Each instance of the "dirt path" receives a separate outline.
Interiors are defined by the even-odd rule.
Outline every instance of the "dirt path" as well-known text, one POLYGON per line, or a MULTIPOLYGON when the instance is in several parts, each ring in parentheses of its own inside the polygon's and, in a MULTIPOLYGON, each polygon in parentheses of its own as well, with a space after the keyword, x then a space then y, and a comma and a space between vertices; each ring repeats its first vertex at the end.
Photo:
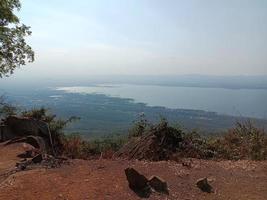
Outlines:
MULTIPOLYGON (((123 170, 128 167, 133 167, 143 174, 148 177, 155 175, 160 176, 168 182, 170 193, 168 196, 154 193, 148 199, 182 199, 187 200, 192 199, 205 199, 218 200, 222 199, 241 200, 267 200, 267 162, 238 161, 234 162, 226 161, 217 162, 213 161, 194 160, 191 169, 179 163, 171 162, 147 162, 133 161, 111 160, 94 160, 90 161, 80 160, 72 160, 70 164, 56 169, 37 169, 18 172, 7 177, 0 179, 0 199, 11 200, 34 200, 38 199, 43 200, 86 200, 97 200, 108 199, 115 200, 140 199, 133 191, 128 188, 128 184, 123 170), (207 177, 212 181, 211 184, 215 189, 215 193, 210 194, 201 192, 195 185, 196 180, 203 177, 207 177)), ((22 153, 25 149, 22 144, 18 144, 5 147, 0 143, 0 175, 14 168, 16 162, 21 159, 16 157, 17 154, 22 153)))

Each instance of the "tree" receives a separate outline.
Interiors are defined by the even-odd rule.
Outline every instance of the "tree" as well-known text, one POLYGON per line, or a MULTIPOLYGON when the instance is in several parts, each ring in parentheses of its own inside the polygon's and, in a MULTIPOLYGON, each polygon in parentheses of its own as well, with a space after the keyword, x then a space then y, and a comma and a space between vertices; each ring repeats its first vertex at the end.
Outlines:
POLYGON ((20 0, 0 0, 0 78, 7 76, 13 73, 15 69, 21 66, 26 64, 26 62, 34 62, 34 53, 31 47, 25 42, 25 37, 31 35, 30 27, 25 25, 21 23, 19 19, 14 13, 15 10, 19 11, 21 7, 20 0))

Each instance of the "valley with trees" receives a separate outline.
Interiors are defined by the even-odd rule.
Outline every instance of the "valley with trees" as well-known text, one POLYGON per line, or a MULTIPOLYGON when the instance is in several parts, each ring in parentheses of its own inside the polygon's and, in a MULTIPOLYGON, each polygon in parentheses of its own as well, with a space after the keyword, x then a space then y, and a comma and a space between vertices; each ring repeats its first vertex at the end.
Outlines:
MULTIPOLYGON (((14 84, 0 86, 0 199, 15 200, 31 200, 40 199, 44 200, 115 199, 176 199, 222 199, 245 200, 250 199, 265 200, 267 195, 267 135, 266 131, 267 119, 264 113, 266 108, 262 107, 262 113, 248 116, 224 114, 209 110, 178 108, 151 105, 134 99, 94 92, 88 93, 83 92, 77 93, 58 89, 59 87, 76 86, 72 83, 82 83, 82 79, 75 82, 74 74, 78 71, 79 62, 68 58, 66 51, 68 45, 53 49, 52 53, 63 55, 62 63, 76 61, 71 70, 66 63, 64 67, 73 72, 73 80, 61 82, 54 82, 49 79, 43 84, 35 79, 29 71, 25 80, 29 79, 26 84, 13 77, 31 63, 39 59, 32 46, 36 42, 27 38, 32 35, 31 28, 21 21, 29 16, 33 17, 34 10, 28 8, 21 18, 19 14, 24 4, 29 6, 26 1, 12 0, 0 0, 0 79, 19 82, 14 84)), ((188 76, 181 76, 180 81, 168 75, 163 80, 159 71, 157 76, 149 76, 145 80, 138 76, 122 76, 114 79, 118 82, 126 80, 139 86, 152 85, 159 85, 171 91, 168 87, 182 87, 211 88, 223 91, 227 89, 244 91, 257 90, 261 105, 265 97, 266 83, 265 76, 247 77, 243 79, 236 77, 223 78, 219 76, 209 77, 191 75, 193 79, 188 81, 188 76), (248 84, 239 80, 251 80, 248 84)), ((124 55, 124 51, 119 51, 123 58, 117 57, 116 50, 110 54, 111 48, 104 44, 96 45, 96 52, 100 49, 105 53, 104 57, 108 60, 109 56, 113 56, 108 66, 114 67, 114 60, 119 63, 131 58, 124 55)), ((60 10, 46 10, 47 2, 39 2, 49 14, 73 20, 78 23, 86 24, 87 20, 77 14, 65 13, 60 10)), ((151 12, 159 5, 151 2, 149 9, 142 2, 136 2, 136 6, 126 4, 125 9, 132 12, 125 14, 130 21, 134 15, 138 20, 138 15, 133 11, 138 7, 151 12)), ((153 36, 145 42, 146 48, 140 50, 142 59, 136 58, 134 65, 142 64, 140 69, 145 68, 146 56, 152 61, 156 56, 142 51, 152 45, 153 36)), ((94 28, 102 31, 112 23, 112 17, 107 25, 92 23, 94 28)), ((50 36, 45 32, 37 32, 37 38, 46 40, 50 36)), ((66 2, 60 2, 67 4, 56 9, 71 9, 77 7, 66 2)), ((123 37, 117 45, 126 41, 130 48, 134 40, 130 41, 128 37, 123 37)), ((110 13, 102 5, 95 2, 91 6, 97 11, 99 5, 105 12, 110 13)), ((149 30, 153 20, 149 17, 148 27, 142 26, 141 30, 149 30)), ((97 63, 98 55, 91 51, 93 55, 90 59, 97 63)), ((165 60, 167 64, 177 58, 172 56, 165 60)), ((77 34, 83 33, 84 27, 77 27, 77 34)), ((125 20, 118 17, 120 12, 112 12, 116 19, 125 20)), ((82 9, 86 3, 82 1, 76 4, 82 9)), ((155 90, 142 95, 151 95, 160 90, 155 90)), ((253 105, 253 98, 250 98, 246 105, 253 105)), ((83 55, 80 51, 79 58, 83 64, 83 55)), ((187 9, 194 9, 191 4, 186 4, 187 9)), ((160 32, 154 36, 161 41, 160 32)), ((94 82, 90 86, 97 87, 98 82, 94 82)), ((63 21, 58 27, 64 29, 63 21)), ((96 11, 95 17, 102 19, 96 11)), ((71 49, 77 47, 70 42, 71 49)), ((50 46, 43 43, 42 47, 46 48, 50 46)), ((170 2, 163 5, 177 5, 170 2)), ((139 45, 145 43, 139 38, 139 45)), ((203 8, 194 1, 196 7, 203 8)), ((165 7, 159 6, 157 12, 165 7)), ((148 18, 143 18, 144 25, 148 18)), ((167 10, 173 12, 172 6, 167 10)), ((170 14, 162 12, 165 17, 170 14)), ((125 4, 115 4, 119 7, 125 4)), ((164 32, 164 41, 168 43, 166 39, 164 32)), ((37 52, 43 52, 38 47, 37 52)), ((52 67, 46 63, 45 67, 52 67)), ((98 36, 95 41, 101 40, 98 36)), ((189 94, 190 99, 195 97, 189 94)), ((137 52, 133 47, 132 52, 137 52)), ((156 69, 158 63, 154 63, 156 69)), ((105 85, 107 81, 100 83, 105 85)))

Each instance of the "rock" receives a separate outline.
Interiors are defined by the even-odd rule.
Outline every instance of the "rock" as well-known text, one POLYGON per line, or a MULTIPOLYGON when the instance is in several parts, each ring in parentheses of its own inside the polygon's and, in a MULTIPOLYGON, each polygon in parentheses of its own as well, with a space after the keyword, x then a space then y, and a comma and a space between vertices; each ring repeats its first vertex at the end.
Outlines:
POLYGON ((196 184, 198 188, 199 188, 204 192, 210 193, 214 191, 213 190, 212 186, 208 183, 208 179, 206 178, 202 178, 198 180, 197 180, 196 184))
POLYGON ((9 144, 21 142, 25 142, 40 150, 40 152, 50 153, 54 155, 55 155, 54 147, 51 133, 50 132, 49 125, 45 122, 41 120, 35 119, 30 117, 26 117, 12 116, 13 115, 6 117, 1 124, 0 132, 4 133, 0 135, 3 141, 11 140, 5 144, 9 144))
POLYGON ((23 171, 24 170, 27 168, 27 163, 25 162, 21 163, 16 163, 16 166, 18 169, 23 171))
POLYGON ((147 178, 139 173, 139 172, 132 168, 128 168, 124 170, 129 184, 129 186, 135 193, 141 197, 149 197, 151 193, 151 188, 149 187, 147 178))
POLYGON ((41 154, 38 155, 32 158, 32 162, 35 163, 41 163, 43 159, 43 155, 41 154))
POLYGON ((27 135, 26 140, 25 142, 33 146, 35 149, 34 151, 32 150, 33 153, 37 152, 42 153, 46 153, 46 149, 48 148, 46 144, 45 139, 39 136, 28 136, 27 135))
POLYGON ((166 181, 157 176, 152 176, 149 180, 149 182, 148 180, 150 186, 156 191, 160 193, 170 194, 169 193, 167 183, 166 181))
POLYGON ((126 170, 125 168, 125 173, 128 181, 129 183, 129 187, 132 189, 142 189, 146 187, 148 187, 148 181, 146 177, 142 175, 134 169, 132 168, 127 168, 126 170))

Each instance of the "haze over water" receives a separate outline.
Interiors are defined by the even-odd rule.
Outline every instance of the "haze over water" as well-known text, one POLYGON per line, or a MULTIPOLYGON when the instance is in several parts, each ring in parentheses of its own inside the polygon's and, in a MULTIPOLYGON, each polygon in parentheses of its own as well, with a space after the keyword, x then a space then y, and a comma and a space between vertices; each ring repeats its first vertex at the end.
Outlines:
POLYGON ((187 87, 171 86, 144 85, 124 84, 107 84, 109 85, 99 84, 101 85, 90 86, 82 87, 84 86, 74 87, 59 87, 58 90, 74 93, 83 93, 88 94, 97 93, 124 98, 130 98, 137 102, 141 102, 153 106, 163 106, 169 108, 193 109, 218 112, 220 114, 224 114, 238 116, 243 116, 261 118, 267 119, 267 108, 266 104, 267 100, 267 90, 261 89, 236 89, 214 88, 187 87))

